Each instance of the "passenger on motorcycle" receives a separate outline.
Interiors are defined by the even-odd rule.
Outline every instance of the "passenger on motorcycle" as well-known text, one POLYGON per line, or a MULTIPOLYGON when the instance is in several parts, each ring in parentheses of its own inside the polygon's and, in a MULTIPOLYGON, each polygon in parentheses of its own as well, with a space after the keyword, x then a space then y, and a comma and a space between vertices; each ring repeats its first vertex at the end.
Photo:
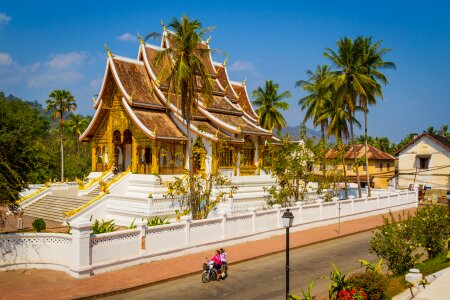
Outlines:
POLYGON ((216 250, 214 257, 211 259, 214 263, 214 268, 216 269, 216 273, 217 279, 218 280, 220 279, 219 275, 220 273, 222 264, 221 263, 221 254, 219 250, 216 250))
POLYGON ((225 278, 227 275, 227 267, 228 269, 227 261, 226 256, 227 258, 227 253, 222 247, 220 250, 221 266, 221 272, 222 278, 225 278))

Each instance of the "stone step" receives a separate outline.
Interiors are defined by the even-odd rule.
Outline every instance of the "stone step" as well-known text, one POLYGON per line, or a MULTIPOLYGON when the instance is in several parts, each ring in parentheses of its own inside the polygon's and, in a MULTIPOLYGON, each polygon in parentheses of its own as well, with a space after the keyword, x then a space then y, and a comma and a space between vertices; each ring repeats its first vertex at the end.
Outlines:
POLYGON ((78 199, 74 199, 70 200, 66 199, 60 200, 62 199, 51 199, 49 202, 48 199, 43 198, 45 199, 43 199, 32 204, 29 206, 36 205, 50 205, 48 206, 57 205, 79 205, 83 204, 89 200, 78 199))

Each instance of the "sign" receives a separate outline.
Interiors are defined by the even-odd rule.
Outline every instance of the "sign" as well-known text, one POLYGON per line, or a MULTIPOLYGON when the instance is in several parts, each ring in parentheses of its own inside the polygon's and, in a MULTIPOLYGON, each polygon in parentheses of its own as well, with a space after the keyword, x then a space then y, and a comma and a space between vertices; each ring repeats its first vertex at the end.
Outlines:
POLYGON ((431 187, 429 186, 424 186, 424 190, 431 190, 431 187))

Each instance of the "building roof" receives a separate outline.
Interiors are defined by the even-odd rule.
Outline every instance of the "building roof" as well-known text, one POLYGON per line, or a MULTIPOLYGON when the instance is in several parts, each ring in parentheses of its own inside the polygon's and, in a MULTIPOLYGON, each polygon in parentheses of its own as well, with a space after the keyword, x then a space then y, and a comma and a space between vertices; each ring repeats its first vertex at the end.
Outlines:
POLYGON ((423 137, 427 137, 433 140, 444 147, 445 148, 450 151, 450 139, 439 135, 430 134, 426 132, 423 132, 423 133, 419 135, 400 149, 396 151, 397 152, 393 155, 397 156, 405 149, 415 142, 423 137))
MULTIPOLYGON (((80 136, 80 140, 92 137, 101 124, 109 109, 108 104, 116 88, 122 94, 121 101, 128 114, 135 124, 148 136, 153 139, 185 139, 186 125, 180 107, 180 97, 168 93, 167 75, 172 63, 167 55, 162 63, 156 64, 157 55, 166 48, 170 48, 173 43, 173 33, 164 29, 161 47, 147 44, 141 40, 137 59, 126 58, 111 54, 108 50, 108 59, 102 86, 100 93, 94 104, 96 114, 84 133, 80 136)), ((243 134, 255 135, 267 138, 271 137, 272 133, 260 127, 257 121, 257 116, 249 101, 245 85, 230 81, 225 64, 214 63, 210 54, 200 57, 211 75, 213 88, 213 97, 208 103, 201 93, 197 94, 198 105, 194 113, 195 117, 191 122, 190 130, 212 141, 225 140, 241 144, 243 140, 243 134)), ((209 44, 201 41, 198 48, 209 49, 209 44)))
MULTIPOLYGON (((383 160, 395 160, 395 157, 374 147, 370 145, 368 145, 368 159, 383 160)), ((365 149, 364 144, 356 144, 355 146, 356 158, 364 158, 365 156, 365 149)), ((339 151, 334 149, 330 149, 327 154, 325 158, 332 159, 337 158, 339 154, 339 151)), ((345 154, 344 159, 348 160, 350 159, 354 159, 355 157, 353 154, 353 150, 351 146, 352 145, 349 145, 349 149, 345 154)))

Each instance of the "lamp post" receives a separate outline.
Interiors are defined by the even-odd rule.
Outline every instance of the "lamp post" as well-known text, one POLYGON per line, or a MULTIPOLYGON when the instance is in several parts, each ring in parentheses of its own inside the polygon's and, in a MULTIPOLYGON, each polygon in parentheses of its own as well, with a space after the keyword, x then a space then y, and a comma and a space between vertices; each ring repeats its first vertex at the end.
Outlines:
POLYGON ((286 300, 290 299, 289 298, 289 228, 292 226, 294 217, 290 209, 287 209, 282 216, 282 223, 283 225, 286 229, 286 300))

